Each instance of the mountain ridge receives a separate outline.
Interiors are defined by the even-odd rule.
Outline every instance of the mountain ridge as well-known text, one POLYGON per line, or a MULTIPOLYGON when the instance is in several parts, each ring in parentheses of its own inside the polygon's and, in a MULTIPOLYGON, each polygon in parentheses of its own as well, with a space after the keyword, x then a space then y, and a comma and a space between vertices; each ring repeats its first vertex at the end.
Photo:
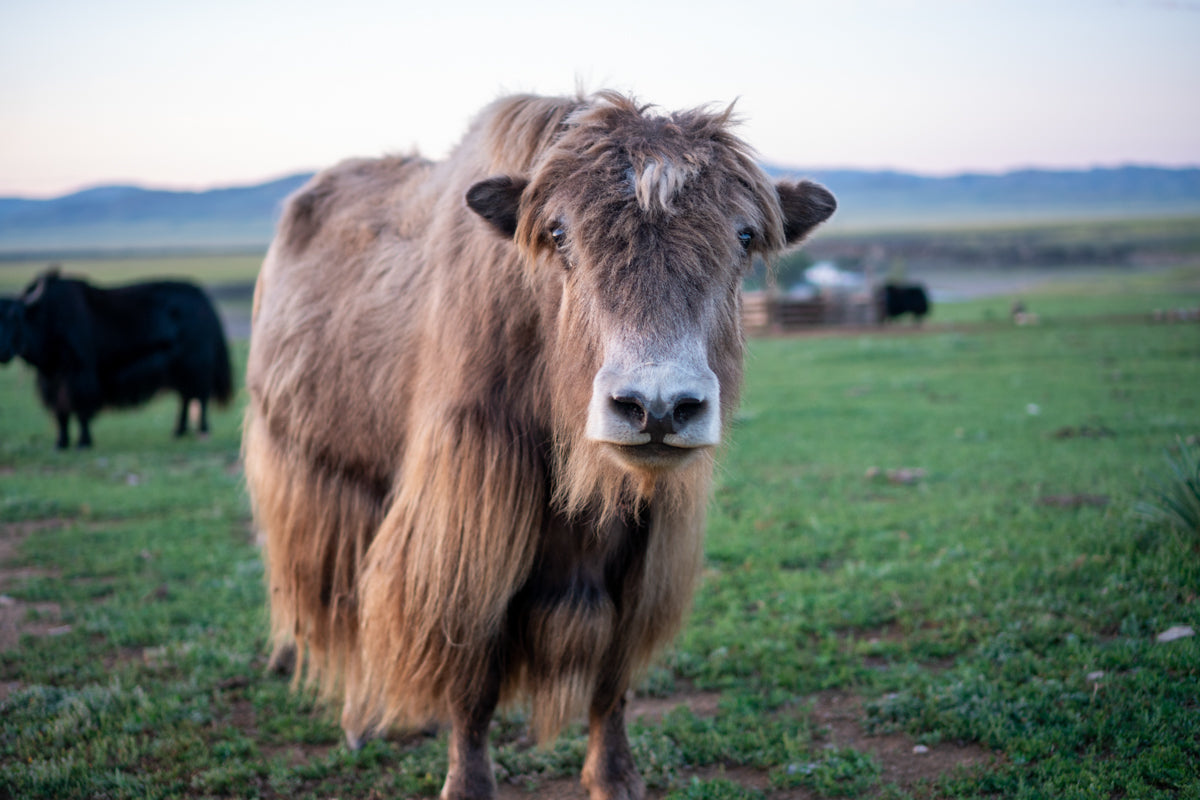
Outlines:
MULTIPOLYGON (((894 170, 822 169, 763 164, 765 171, 774 178, 808 178, 825 184, 839 199, 839 210, 828 227, 834 231, 947 225, 1020 223, 1105 218, 1200 215, 1200 167, 1179 168, 1136 165, 1075 170, 1023 169, 997 174, 967 172, 948 176, 930 176, 894 170)), ((254 184, 185 191, 146 188, 127 184, 99 185, 49 199, 0 197, 0 255, 74 250, 224 248, 266 247, 285 199, 313 175, 302 172, 254 184)))

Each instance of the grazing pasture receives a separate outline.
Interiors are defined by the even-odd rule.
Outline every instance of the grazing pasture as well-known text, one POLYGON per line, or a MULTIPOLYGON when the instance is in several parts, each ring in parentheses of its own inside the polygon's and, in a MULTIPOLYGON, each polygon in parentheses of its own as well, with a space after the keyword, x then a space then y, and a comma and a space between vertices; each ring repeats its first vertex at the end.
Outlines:
MULTIPOLYGON (((631 744, 652 798, 1190 797, 1200 792, 1200 639, 1160 635, 1200 627, 1200 536, 1149 524, 1133 511, 1167 471, 1164 453, 1200 431, 1200 325, 1152 322, 1154 308, 1200 305, 1200 271, 1168 272, 1095 275, 1085 284, 1043 284, 1021 295, 1040 324, 1017 328, 1007 319, 1012 294, 937 305, 925 327, 751 340, 743 399, 711 505, 704 577, 689 624, 631 701, 631 744)), ((95 451, 58 453, 49 444, 53 423, 38 406, 31 369, 0 369, 0 797, 411 797, 436 795, 446 768, 445 733, 399 734, 347 752, 335 717, 266 671, 267 627, 262 565, 239 470, 240 402, 213 414, 211 439, 176 441, 170 436, 174 399, 97 418, 95 451)), ((501 797, 584 797, 577 780, 586 741, 580 725, 546 750, 534 746, 519 707, 495 722, 492 736, 501 797)), ((245 342, 235 344, 235 373, 244 365, 245 342)))

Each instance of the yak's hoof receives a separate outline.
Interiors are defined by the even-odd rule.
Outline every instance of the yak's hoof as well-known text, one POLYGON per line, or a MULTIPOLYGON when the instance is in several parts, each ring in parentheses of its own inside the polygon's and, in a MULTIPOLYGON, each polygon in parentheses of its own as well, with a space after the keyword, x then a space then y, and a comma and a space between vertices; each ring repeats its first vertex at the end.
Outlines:
POLYGON ((601 783, 584 784, 589 792, 589 800, 645 800, 645 786, 640 776, 633 772, 625 781, 600 784, 601 783))
POLYGON ((370 739, 371 737, 360 732, 348 730, 344 730, 345 738, 347 749, 353 752, 361 750, 370 739))
POLYGON ((439 796, 439 800, 490 800, 495 797, 496 789, 494 778, 489 770, 486 774, 459 772, 448 775, 446 782, 439 796))
POLYGON ((290 675, 294 672, 297 657, 295 644, 290 644, 277 647, 272 654, 267 665, 268 670, 274 674, 284 676, 290 675))
POLYGON ((643 800, 646 793, 645 785, 632 760, 631 754, 625 753, 605 762, 591 759, 586 761, 580 781, 588 791, 590 800, 643 800))

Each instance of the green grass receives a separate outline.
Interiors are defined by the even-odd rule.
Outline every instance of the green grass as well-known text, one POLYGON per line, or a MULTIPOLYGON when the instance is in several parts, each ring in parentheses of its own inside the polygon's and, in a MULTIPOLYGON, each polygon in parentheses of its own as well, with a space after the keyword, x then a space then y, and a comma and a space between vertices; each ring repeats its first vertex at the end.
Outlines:
POLYGON ((1175 452, 1167 454, 1166 461, 1169 471, 1154 480, 1147 500, 1137 506, 1137 512, 1152 522, 1169 526, 1178 531, 1180 535, 1200 540, 1200 449, 1197 445, 1198 436, 1192 436, 1185 440, 1178 437, 1173 448, 1175 452))
POLYGON ((1032 296, 1028 291, 1010 292, 959 302, 935 304, 931 319, 938 324, 974 324, 1011 326, 1010 313, 1014 301, 1021 300, 1030 311, 1038 315, 1039 325, 1046 325, 1081 317, 1127 317, 1139 322, 1153 319, 1156 311, 1166 312, 1182 308, 1194 309, 1200 306, 1200 264, 1194 263, 1189 266, 1150 270, 1103 268, 1059 271, 1027 272, 1023 274, 1050 278, 1038 286, 1032 296))
MULTIPOLYGON (((1042 318, 1038 327, 1012 327, 1002 297, 938 308, 926 331, 752 340, 742 407, 721 463, 710 515, 705 576, 689 626, 638 691, 679 707, 630 724, 632 746, 653 797, 698 799, 812 797, 949 798, 1200 798, 1200 643, 1195 636, 1160 644, 1156 635, 1175 625, 1200 629, 1200 543, 1136 512, 1162 479, 1164 450, 1200 432, 1200 329, 1194 324, 1154 324, 1148 313, 1164 300, 1200 305, 1199 275, 1193 271, 1099 277, 1082 286, 1052 285, 1025 299, 1042 318), (913 773, 898 768, 887 742, 906 752, 920 744, 950 760, 913 773), (825 722, 830 698, 850 698, 851 726, 836 730, 825 722), (980 756, 954 769, 955 753, 980 756), (707 710, 688 698, 714 698, 707 710)), ((52 420, 36 404, 31 372, 12 364, 0 374, 0 593, 25 615, 20 642, 0 655, 0 797, 400 797, 437 795, 446 765, 445 736, 406 736, 347 752, 332 718, 266 671, 263 575, 238 466, 240 406, 214 413, 210 440, 172 440, 174 398, 96 419, 92 452, 54 452, 52 420)), ((500 780, 533 789, 578 775, 585 739, 577 726, 549 748, 532 748, 520 709, 504 714, 492 734, 500 780)))
POLYGON ((198 280, 207 285, 253 283, 265 253, 259 252, 248 253, 180 256, 108 257, 18 261, 0 261, 0 294, 13 294, 21 290, 51 263, 59 264, 65 273, 84 275, 97 284, 108 285, 155 278, 184 278, 198 280))

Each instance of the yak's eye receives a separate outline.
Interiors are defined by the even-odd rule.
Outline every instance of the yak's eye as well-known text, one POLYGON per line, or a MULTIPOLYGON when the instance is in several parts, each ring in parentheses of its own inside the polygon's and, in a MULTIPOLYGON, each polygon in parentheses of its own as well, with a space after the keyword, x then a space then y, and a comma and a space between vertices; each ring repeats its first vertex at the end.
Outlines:
POLYGON ((743 250, 748 250, 754 238, 754 232, 748 228, 743 228, 738 233, 738 238, 743 250))
POLYGON ((556 247, 562 248, 566 241, 566 231, 564 226, 560 224, 555 224, 550 231, 550 236, 556 247))

